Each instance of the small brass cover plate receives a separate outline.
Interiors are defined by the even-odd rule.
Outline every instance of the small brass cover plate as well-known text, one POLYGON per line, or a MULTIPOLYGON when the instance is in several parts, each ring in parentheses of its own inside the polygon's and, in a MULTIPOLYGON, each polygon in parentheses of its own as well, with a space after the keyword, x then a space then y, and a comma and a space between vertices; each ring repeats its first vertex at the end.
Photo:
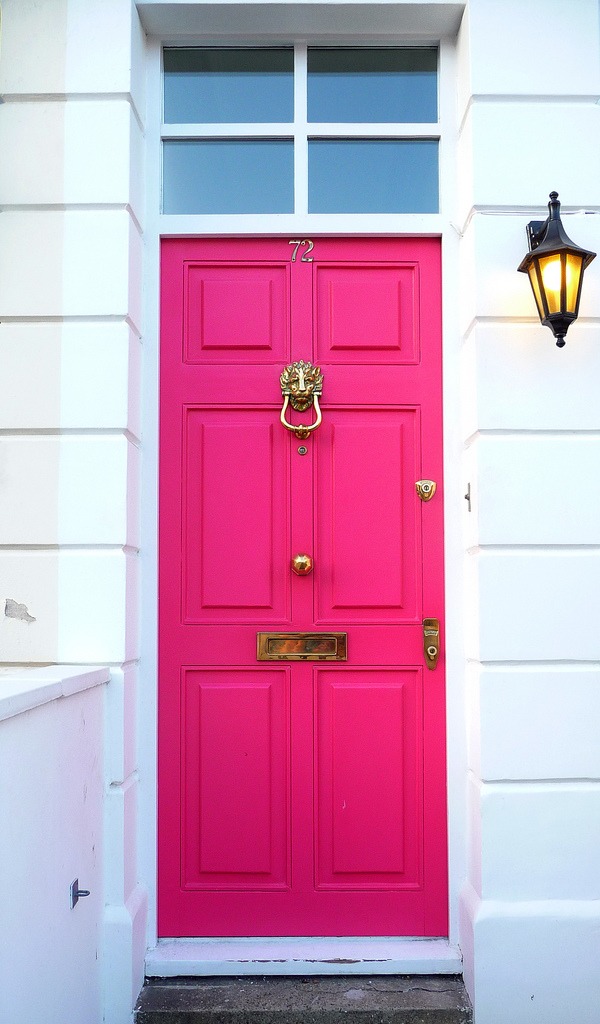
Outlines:
POLYGON ((431 480, 418 480, 415 485, 417 494, 422 501, 426 502, 432 499, 436 491, 436 482, 431 480))
POLYGON ((257 632, 257 660, 272 661, 347 661, 347 633, 343 632, 329 633, 303 632, 275 633, 257 632))

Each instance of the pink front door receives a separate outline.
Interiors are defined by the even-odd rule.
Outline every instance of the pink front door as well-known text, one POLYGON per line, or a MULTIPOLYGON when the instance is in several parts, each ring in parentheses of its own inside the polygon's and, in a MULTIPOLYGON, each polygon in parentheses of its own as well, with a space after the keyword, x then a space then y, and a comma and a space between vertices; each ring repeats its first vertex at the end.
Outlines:
MULTIPOLYGON (((297 246, 286 239, 166 240, 162 247, 159 799, 159 934, 164 936, 255 935, 443 935, 447 933, 444 661, 429 671, 423 653, 423 617, 443 618, 440 247, 436 239, 315 239, 297 246), (322 425, 303 441, 280 425, 280 373, 287 364, 303 358, 323 370, 322 425), (347 632, 347 661, 257 661, 257 632, 347 632), (307 576, 293 573, 290 561, 298 553, 311 555, 315 566, 307 576), (414 484, 425 477, 438 483, 434 499, 422 503, 414 484)), ((293 422, 313 419, 310 413, 287 412, 293 422)))

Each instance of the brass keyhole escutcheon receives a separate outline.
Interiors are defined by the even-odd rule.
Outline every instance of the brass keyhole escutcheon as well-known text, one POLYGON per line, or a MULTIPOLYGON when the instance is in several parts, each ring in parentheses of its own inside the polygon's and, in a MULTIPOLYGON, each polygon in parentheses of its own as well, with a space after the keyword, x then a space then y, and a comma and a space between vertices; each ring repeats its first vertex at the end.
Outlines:
POLYGON ((425 661, 428 669, 433 670, 436 668, 440 650, 440 628, 439 619, 435 618, 427 618, 423 620, 423 634, 425 661))
POLYGON ((300 576, 307 575, 312 571, 313 565, 313 559, 307 554, 300 553, 293 556, 291 565, 293 572, 300 576))
POLYGON ((436 491, 436 482, 432 480, 418 480, 415 485, 417 494, 422 501, 426 502, 432 499, 436 491))

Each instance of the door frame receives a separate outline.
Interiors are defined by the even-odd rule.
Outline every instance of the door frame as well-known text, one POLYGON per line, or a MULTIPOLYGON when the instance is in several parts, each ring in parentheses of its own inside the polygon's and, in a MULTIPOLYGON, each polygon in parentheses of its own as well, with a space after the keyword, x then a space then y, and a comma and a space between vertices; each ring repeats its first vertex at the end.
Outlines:
MULTIPOLYGON (((466 869, 466 802, 464 798, 467 769, 465 714, 465 673, 463 649, 463 575, 464 571, 463 518, 466 474, 462 466, 463 447, 460 435, 458 269, 459 233, 451 219, 455 196, 456 119, 453 88, 444 88, 444 83, 455 83, 455 43, 432 36, 418 41, 440 43, 440 208, 440 215, 353 216, 323 215, 263 217, 178 217, 159 215, 160 177, 160 124, 151 118, 147 130, 147 197, 144 318, 144 355, 142 377, 144 454, 142 472, 142 513, 141 674, 138 731, 140 790, 138 814, 139 871, 150 893, 147 946, 156 945, 156 757, 157 603, 158 585, 157 546, 159 287, 159 239, 184 235, 213 236, 296 235, 348 235, 439 236, 442 248, 442 297, 445 508, 444 538, 445 552, 446 654, 449 911, 449 945, 458 944, 458 900, 466 869)), ((161 50, 164 43, 190 45, 207 40, 172 36, 148 41, 148 110, 160 110, 161 50)), ((223 37, 209 40, 220 45, 281 43, 276 21, 270 35, 247 33, 242 40, 223 37)), ((318 39, 323 43, 371 43, 366 22, 347 39, 329 35, 318 39)), ((395 969, 409 970, 414 955, 408 950, 395 969)), ((403 37, 384 36, 379 42, 398 45, 408 40, 403 37)), ((431 961, 429 970, 444 970, 431 961)))

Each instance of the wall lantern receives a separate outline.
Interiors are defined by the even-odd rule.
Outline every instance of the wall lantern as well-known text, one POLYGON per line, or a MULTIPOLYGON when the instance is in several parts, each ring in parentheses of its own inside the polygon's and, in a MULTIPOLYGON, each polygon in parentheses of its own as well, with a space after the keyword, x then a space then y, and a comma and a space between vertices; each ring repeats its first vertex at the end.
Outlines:
POLYGON ((577 318, 584 270, 595 259, 596 253, 582 249, 571 241, 564 230, 560 216, 560 205, 557 192, 550 192, 549 215, 545 222, 533 221, 528 224, 526 230, 530 250, 517 269, 528 274, 541 322, 552 330, 558 347, 565 346, 565 336, 569 326, 577 318))

